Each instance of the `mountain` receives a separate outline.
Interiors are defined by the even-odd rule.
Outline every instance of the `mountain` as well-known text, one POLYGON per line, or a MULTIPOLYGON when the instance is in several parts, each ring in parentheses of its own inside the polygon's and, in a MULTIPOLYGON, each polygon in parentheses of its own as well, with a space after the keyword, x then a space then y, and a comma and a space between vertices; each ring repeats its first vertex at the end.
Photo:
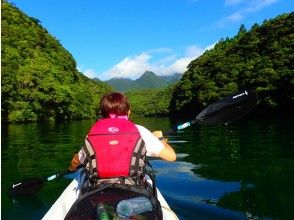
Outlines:
POLYGON ((136 79, 133 83, 133 88, 137 89, 141 89, 158 88, 162 88, 167 86, 169 84, 163 80, 158 76, 154 73, 150 71, 146 71, 140 78, 136 79))
POLYGON ((88 78, 78 71, 76 66, 76 62, 72 55, 65 49, 57 39, 53 36, 41 25, 39 20, 28 16, 16 7, 6 1, 2 0, 1 3, 1 87, 1 121, 6 122, 21 122, 51 120, 65 120, 95 117, 99 101, 102 95, 112 89, 105 83, 92 80, 88 78))
POLYGON ((159 76, 160 78, 170 84, 174 83, 178 81, 182 78, 182 74, 178 73, 173 73, 175 74, 164 76, 159 76))
POLYGON ((113 78, 104 82, 106 82, 106 83, 112 87, 117 91, 123 91, 121 92, 129 90, 133 88, 133 85, 134 81, 128 78, 113 78))
POLYGON ((125 92, 131 90, 151 89, 154 88, 163 88, 167 86, 172 83, 174 83, 180 79, 182 75, 177 73, 170 76, 159 76, 155 74, 156 73, 150 71, 146 71, 142 76, 135 80, 132 80, 128 78, 113 78, 104 82, 111 86, 116 90, 118 91, 125 92))

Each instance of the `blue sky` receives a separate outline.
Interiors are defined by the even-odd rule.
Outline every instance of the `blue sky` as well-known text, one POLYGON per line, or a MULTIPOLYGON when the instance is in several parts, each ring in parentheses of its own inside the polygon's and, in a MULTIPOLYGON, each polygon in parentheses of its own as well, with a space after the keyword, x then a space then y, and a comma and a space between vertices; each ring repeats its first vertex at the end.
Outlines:
POLYGON ((152 71, 159 75, 168 75, 176 72, 185 73, 188 64, 203 53, 206 49, 212 48, 215 43, 222 38, 235 36, 238 32, 240 25, 244 24, 248 31, 254 23, 262 24, 263 20, 273 18, 283 13, 293 12, 294 6, 294 0, 157 0, 24 0, 10 0, 21 10, 29 16, 39 19, 41 23, 73 56, 77 63, 77 68, 90 78, 96 77, 100 79, 105 80, 115 77, 125 77, 136 79, 147 70, 152 71))

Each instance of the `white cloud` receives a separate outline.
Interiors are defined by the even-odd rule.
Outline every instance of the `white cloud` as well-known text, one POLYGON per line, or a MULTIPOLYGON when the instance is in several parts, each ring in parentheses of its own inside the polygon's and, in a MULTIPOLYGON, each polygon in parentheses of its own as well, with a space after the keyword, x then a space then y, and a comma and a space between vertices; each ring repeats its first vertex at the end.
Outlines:
POLYGON ((207 46, 204 50, 204 51, 208 50, 213 49, 217 42, 216 42, 212 44, 207 46))
POLYGON ((225 2, 225 6, 233 6, 239 9, 236 10, 236 11, 229 15, 224 18, 218 22, 218 26, 222 28, 233 23, 243 20, 250 15, 250 14, 260 10, 273 4, 280 0, 245 0, 247 1, 241 0, 226 0, 225 2))
POLYGON ((243 12, 239 11, 236 12, 226 17, 219 22, 218 21, 218 26, 222 28, 226 26, 228 24, 235 23, 241 21, 245 16, 245 14, 243 12))
POLYGON ((253 0, 248 2, 250 2, 252 4, 248 5, 248 7, 244 9, 244 12, 250 14, 248 13, 258 11, 264 8, 265 7, 269 6, 278 1, 280 0, 253 0))
POLYGON ((210 45, 205 48, 201 48, 194 45, 184 48, 181 56, 170 48, 160 48, 154 49, 147 51, 135 56, 129 56, 124 58, 118 63, 108 70, 102 73, 98 74, 92 69, 88 68, 78 67, 78 70, 86 76, 90 78, 98 78, 102 80, 107 80, 111 78, 118 77, 128 78, 135 79, 139 78, 145 71, 151 71, 159 75, 170 75, 176 73, 184 73, 187 69, 187 67, 191 61, 202 55, 205 51, 213 48, 216 43, 210 45))
POLYGON ((97 74, 95 72, 93 69, 84 69, 80 67, 76 68, 86 76, 89 78, 95 78, 97 74))
POLYGON ((109 70, 102 74, 110 77, 108 78, 119 77, 128 77, 133 78, 144 69, 148 69, 149 64, 148 62, 151 57, 150 55, 146 53, 143 53, 139 55, 134 57, 128 57, 124 58, 124 59, 109 70))
POLYGON ((130 56, 125 58, 117 64, 110 69, 101 74, 99 77, 107 79, 115 77, 119 77, 130 78, 135 79, 139 77, 146 71, 151 71, 159 75, 170 75, 174 73, 184 73, 187 69, 188 64, 202 54, 207 48, 203 49, 193 45, 186 48, 183 56, 179 56, 176 52, 171 49, 167 48, 163 48, 155 49, 145 52, 135 56, 130 56))

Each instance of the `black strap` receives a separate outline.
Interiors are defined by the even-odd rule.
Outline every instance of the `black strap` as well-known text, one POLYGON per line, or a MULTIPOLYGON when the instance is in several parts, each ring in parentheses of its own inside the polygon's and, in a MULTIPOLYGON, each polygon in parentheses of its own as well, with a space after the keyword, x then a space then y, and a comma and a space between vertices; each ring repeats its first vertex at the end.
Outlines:
MULTIPOLYGON (((92 177, 94 174, 93 168, 91 155, 86 145, 86 143, 83 147, 88 159, 87 160, 87 161, 89 165, 89 173, 90 175, 88 176, 92 177)), ((91 144, 87 138, 86 139, 85 141, 88 141, 89 144, 91 145, 91 144)), ((96 162, 96 168, 97 166, 97 160, 96 162)))
POLYGON ((145 143, 143 139, 141 138, 140 138, 137 143, 139 142, 139 147, 137 147, 137 144, 134 151, 132 155, 132 158, 135 158, 135 162, 133 165, 131 161, 130 168, 130 173, 132 178, 135 182, 137 184, 141 185, 143 184, 142 181, 143 178, 142 175, 144 172, 144 170, 145 164, 144 167, 140 167, 140 159, 142 159, 145 163, 144 159, 146 154, 145 152, 143 156, 142 153, 145 147, 145 143))

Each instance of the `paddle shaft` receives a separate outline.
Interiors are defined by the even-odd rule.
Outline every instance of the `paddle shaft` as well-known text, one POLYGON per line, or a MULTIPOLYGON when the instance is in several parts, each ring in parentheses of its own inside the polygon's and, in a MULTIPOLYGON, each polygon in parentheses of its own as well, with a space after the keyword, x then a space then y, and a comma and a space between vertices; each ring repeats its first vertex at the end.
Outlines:
POLYGON ((72 173, 72 171, 67 170, 62 172, 56 173, 52 175, 44 177, 34 177, 29 179, 25 179, 16 183, 13 183, 10 189, 11 196, 12 195, 29 195, 34 193, 38 191, 44 184, 45 183, 64 176, 70 173, 72 173))
POLYGON ((201 124, 208 125, 213 124, 226 123, 231 122, 242 117, 251 111, 254 106, 256 105, 257 101, 257 95, 255 91, 251 90, 243 90, 225 97, 222 99, 212 104, 207 107, 197 115, 195 119, 176 126, 172 130, 164 132, 164 136, 169 134, 189 127, 194 124, 201 124))

